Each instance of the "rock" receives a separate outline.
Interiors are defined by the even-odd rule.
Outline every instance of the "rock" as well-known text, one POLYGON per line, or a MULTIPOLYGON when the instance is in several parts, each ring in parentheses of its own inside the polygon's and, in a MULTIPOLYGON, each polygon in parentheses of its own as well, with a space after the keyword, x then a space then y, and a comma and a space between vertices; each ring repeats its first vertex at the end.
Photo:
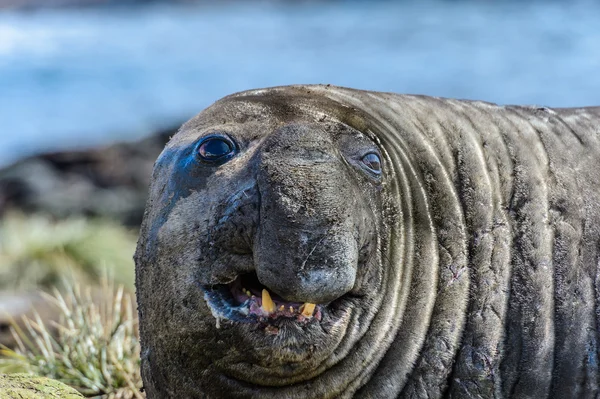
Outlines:
POLYGON ((45 212, 60 218, 72 215, 97 216, 115 219, 131 226, 138 226, 142 217, 153 163, 170 137, 175 133, 174 129, 161 132, 139 141, 115 144, 107 147, 84 150, 49 153, 26 158, 0 171, 0 215, 10 209, 15 209, 26 212, 45 212))
POLYGON ((72 399, 83 398, 83 396, 74 389, 58 381, 42 377, 38 377, 21 374, 12 374, 10 375, 0 374, 0 392, 2 399, 72 399))

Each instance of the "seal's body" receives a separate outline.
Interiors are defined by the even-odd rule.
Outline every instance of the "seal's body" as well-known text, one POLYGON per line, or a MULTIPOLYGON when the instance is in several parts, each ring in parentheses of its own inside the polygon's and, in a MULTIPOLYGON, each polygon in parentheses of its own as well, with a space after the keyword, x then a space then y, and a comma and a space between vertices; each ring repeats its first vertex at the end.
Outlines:
POLYGON ((292 86, 242 92, 222 99, 185 124, 171 140, 156 163, 136 258, 143 377, 149 398, 235 397, 314 398, 343 397, 393 398, 398 397, 596 397, 600 392, 600 108, 556 109, 496 105, 488 103, 369 92, 326 86, 292 86))

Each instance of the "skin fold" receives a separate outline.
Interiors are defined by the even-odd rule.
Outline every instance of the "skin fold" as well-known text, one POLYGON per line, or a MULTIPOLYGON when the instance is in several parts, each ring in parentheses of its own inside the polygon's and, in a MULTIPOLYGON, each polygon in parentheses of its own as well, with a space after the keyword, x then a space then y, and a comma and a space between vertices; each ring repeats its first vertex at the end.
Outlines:
POLYGON ((490 103, 362 91, 330 86, 285 86, 247 91, 223 98, 183 125, 156 162, 136 256, 136 280, 142 344, 142 374, 148 398, 458 398, 592 398, 599 394, 600 278, 600 108, 559 109, 495 105, 490 103), (252 275, 281 304, 316 303, 315 314, 305 317, 242 317, 226 300, 235 280, 252 275), (198 155, 202 145, 212 137, 224 138, 233 150, 228 158, 215 163, 198 155), (372 159, 380 160, 380 170, 373 166, 372 159))

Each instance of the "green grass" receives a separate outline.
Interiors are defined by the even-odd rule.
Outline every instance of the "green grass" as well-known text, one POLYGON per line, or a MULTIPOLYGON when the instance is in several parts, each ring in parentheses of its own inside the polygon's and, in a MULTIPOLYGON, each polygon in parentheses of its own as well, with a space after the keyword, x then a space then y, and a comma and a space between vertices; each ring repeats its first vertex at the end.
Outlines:
POLYGON ((31 319, 24 318, 24 331, 13 323, 12 331, 19 346, 13 350, 3 347, 0 351, 0 373, 23 373, 55 379, 73 387, 86 396, 91 397, 100 396, 104 398, 124 399, 144 397, 140 390, 142 383, 140 375, 140 349, 137 331, 137 318, 129 294, 125 293, 123 287, 116 288, 104 278, 100 295, 95 295, 91 287, 83 289, 78 285, 67 283, 65 294, 55 290, 53 295, 46 294, 46 299, 51 302, 60 309, 60 319, 54 323, 59 335, 54 336, 38 314, 31 319))
POLYGON ((9 214, 0 221, 0 289, 17 291, 34 290, 41 287, 46 289, 57 285, 67 274, 77 281, 93 283, 99 281, 102 271, 108 269, 118 283, 122 284, 129 289, 133 289, 134 273, 134 266, 132 258, 135 248, 137 236, 135 232, 129 230, 114 222, 102 220, 93 220, 82 218, 73 218, 57 221, 49 217, 40 215, 26 216, 19 214, 9 214))
POLYGON ((141 389, 139 346, 137 331, 137 315, 129 293, 133 292, 134 270, 133 255, 138 234, 112 221, 77 217, 59 220, 43 215, 26 215, 14 213, 3 216, 0 222, 0 291, 29 292, 52 291, 53 295, 44 294, 44 300, 56 307, 59 315, 56 320, 51 321, 37 314, 18 323, 12 323, 12 333, 17 343, 16 348, 0 348, 0 373, 23 373, 55 379, 73 387, 85 396, 121 399, 142 398, 141 389), (114 276, 109 284, 106 275, 114 276))

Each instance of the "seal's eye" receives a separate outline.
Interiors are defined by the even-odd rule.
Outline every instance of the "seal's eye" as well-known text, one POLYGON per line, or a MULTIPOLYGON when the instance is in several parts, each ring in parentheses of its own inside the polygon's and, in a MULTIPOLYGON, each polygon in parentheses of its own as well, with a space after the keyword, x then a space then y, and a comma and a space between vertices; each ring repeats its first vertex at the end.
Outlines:
POLYGON ((225 162, 235 155, 236 149, 235 143, 231 139, 226 136, 216 135, 211 135, 202 139, 199 144, 197 150, 197 154, 202 161, 208 163, 215 163, 219 164, 225 162))
POLYGON ((361 160, 364 165, 373 173, 377 174, 377 175, 381 174, 381 162, 380 158, 377 154, 373 153, 369 153, 364 156, 363 156, 361 160))

